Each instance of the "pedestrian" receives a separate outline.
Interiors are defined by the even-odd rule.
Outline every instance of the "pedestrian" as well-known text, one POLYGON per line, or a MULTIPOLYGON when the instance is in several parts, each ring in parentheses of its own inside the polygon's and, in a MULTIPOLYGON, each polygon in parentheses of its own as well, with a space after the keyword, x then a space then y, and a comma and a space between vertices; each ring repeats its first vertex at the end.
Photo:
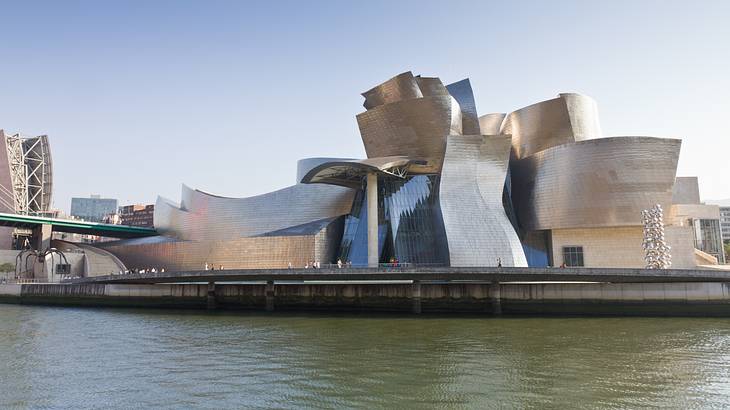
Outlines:
POLYGON ((337 262, 338 269, 341 269, 343 265, 342 260, 340 259, 338 259, 337 262))
POLYGON ((205 266, 205 270, 208 271, 209 269, 209 265, 206 261, 205 266))
POLYGON ((291 270, 292 268, 292 263, 290 262, 288 262, 288 269, 291 270))
POLYGON ((498 265, 496 266, 501 267, 502 267, 502 263, 501 258, 498 258, 498 265))

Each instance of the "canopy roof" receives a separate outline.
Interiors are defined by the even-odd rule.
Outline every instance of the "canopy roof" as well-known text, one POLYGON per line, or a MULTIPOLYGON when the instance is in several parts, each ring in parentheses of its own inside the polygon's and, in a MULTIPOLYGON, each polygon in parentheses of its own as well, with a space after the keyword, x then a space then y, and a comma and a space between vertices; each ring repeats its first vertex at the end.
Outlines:
POLYGON ((338 185, 353 188, 361 188, 363 179, 370 173, 377 173, 403 177, 410 171, 417 171, 418 167, 427 165, 427 161, 414 159, 403 156, 391 156, 387 157, 379 157, 360 160, 349 160, 326 162, 312 169, 304 176, 300 182, 305 183, 320 183, 338 185))

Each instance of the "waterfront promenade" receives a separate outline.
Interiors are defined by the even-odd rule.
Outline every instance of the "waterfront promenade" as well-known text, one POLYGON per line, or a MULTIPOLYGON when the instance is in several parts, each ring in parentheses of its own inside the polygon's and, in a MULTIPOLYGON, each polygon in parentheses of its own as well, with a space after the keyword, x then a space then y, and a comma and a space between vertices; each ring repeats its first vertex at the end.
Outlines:
POLYGON ((531 268, 509 267, 426 267, 415 266, 397 267, 385 266, 377 268, 341 268, 305 269, 244 269, 143 273, 101 276, 68 280, 64 283, 77 284, 149 284, 191 282, 217 283, 228 282, 263 281, 403 281, 438 282, 558 282, 574 281, 581 282, 638 283, 665 282, 730 282, 730 271, 671 269, 662 270, 599 268, 531 268))
POLYGON ((390 267, 373 269, 350 268, 283 270, 228 270, 151 273, 104 276, 71 280, 58 284, 0 285, 0 301, 8 303, 77 306, 114 306, 276 311, 355 311, 505 315, 510 314, 549 315, 621 315, 730 316, 730 271, 687 270, 487 268, 390 267))

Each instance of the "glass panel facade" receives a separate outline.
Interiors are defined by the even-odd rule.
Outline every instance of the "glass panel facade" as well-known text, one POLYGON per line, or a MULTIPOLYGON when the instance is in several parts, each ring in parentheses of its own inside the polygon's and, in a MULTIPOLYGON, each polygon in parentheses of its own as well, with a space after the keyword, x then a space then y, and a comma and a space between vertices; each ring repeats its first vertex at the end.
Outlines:
MULTIPOLYGON (((379 261, 388 262, 394 259, 401 263, 448 265, 448 248, 438 198, 439 175, 418 175, 403 179, 395 177, 379 177, 378 185, 379 217, 379 244, 380 250, 379 261)), ((352 212, 346 220, 340 256, 343 261, 351 261, 354 266, 367 265, 367 209, 365 192, 361 190, 356 197, 352 212)))
POLYGON ((720 221, 715 219, 695 219, 691 222, 694 224, 695 232, 695 247, 700 250, 716 257, 719 263, 725 263, 723 244, 720 223, 720 221))
POLYGON ((520 230, 515 210, 514 209, 512 198, 512 193, 511 172, 508 166, 506 177, 505 184, 503 192, 503 206, 507 215, 507 216, 516 232, 519 232, 520 230))
POLYGON ((580 267, 584 266, 583 246, 567 246, 563 248, 563 262, 565 266, 570 267, 580 267))
MULTIPOLYGON (((368 262, 367 247, 367 198, 364 190, 359 190, 355 197, 351 213, 346 217, 342 241, 340 246, 339 259, 345 262, 350 262, 355 266, 367 266, 368 262)), ((380 223, 378 228, 379 244, 379 254, 383 255, 383 248, 387 231, 385 224, 380 223)), ((382 215, 382 206, 379 206, 379 210, 382 215)))
POLYGON ((534 231, 532 232, 527 232, 521 239, 522 245, 529 267, 549 267, 551 258, 550 253, 550 231, 534 231))

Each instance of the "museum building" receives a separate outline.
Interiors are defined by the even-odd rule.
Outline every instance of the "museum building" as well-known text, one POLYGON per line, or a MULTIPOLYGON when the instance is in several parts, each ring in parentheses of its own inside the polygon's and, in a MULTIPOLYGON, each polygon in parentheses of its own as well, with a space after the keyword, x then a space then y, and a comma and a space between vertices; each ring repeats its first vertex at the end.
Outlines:
POLYGON ((478 115, 469 79, 444 86, 439 78, 415 76, 406 71, 363 93, 365 111, 356 116, 367 159, 309 158, 298 161, 296 184, 280 190, 248 198, 221 197, 183 185, 179 203, 160 197, 154 207, 154 225, 161 236, 101 243, 97 245, 119 257, 127 267, 164 267, 168 270, 198 270, 207 265, 219 268, 270 268, 303 267, 313 261, 325 264, 340 261, 357 266, 375 266, 380 263, 451 266, 529 266, 644 267, 642 211, 659 203, 665 211, 666 235, 675 269, 724 263, 718 208, 700 203, 697 178, 676 178, 681 139, 638 136, 605 137, 601 131, 597 105, 591 97, 569 93, 508 113, 478 115))

